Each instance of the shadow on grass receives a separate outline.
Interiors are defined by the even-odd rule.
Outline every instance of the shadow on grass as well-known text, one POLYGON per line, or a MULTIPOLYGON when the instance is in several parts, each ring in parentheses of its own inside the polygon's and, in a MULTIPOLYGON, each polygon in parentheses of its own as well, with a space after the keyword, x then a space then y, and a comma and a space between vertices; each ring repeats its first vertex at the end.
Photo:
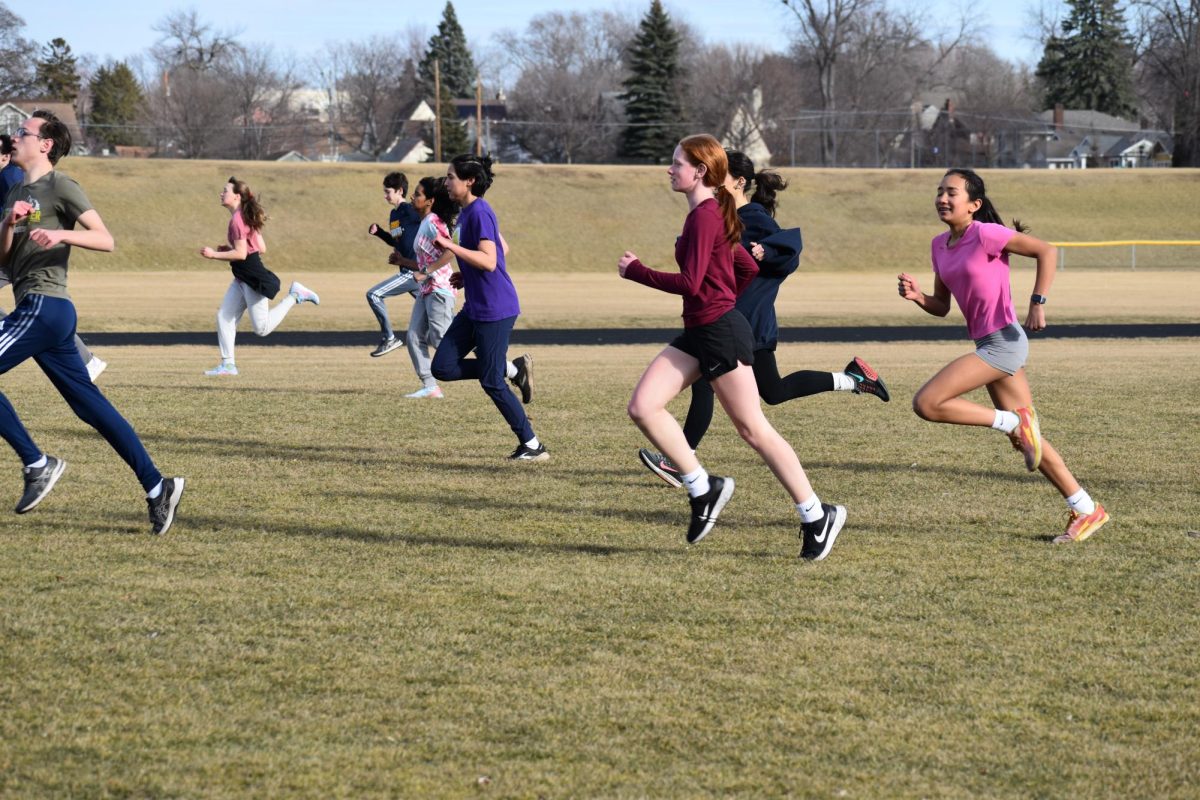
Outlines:
MULTIPOLYGON (((722 558, 733 556, 776 560, 780 555, 777 550, 734 550, 699 546, 691 549, 682 543, 682 535, 678 547, 658 547, 643 545, 605 544, 570 541, 551 542, 501 538, 491 533, 481 533, 475 536, 461 533, 426 533, 404 532, 383 533, 347 525, 322 526, 307 524, 297 520, 289 520, 285 525, 261 526, 269 535, 298 536, 352 541, 375 545, 421 546, 528 554, 559 553, 599 556, 644 555, 664 556, 701 551, 722 558)), ((227 521, 220 517, 205 515, 188 515, 185 519, 182 515, 180 525, 208 527, 215 531, 223 530, 227 521)), ((182 529, 167 535, 186 535, 186 530, 182 529)))

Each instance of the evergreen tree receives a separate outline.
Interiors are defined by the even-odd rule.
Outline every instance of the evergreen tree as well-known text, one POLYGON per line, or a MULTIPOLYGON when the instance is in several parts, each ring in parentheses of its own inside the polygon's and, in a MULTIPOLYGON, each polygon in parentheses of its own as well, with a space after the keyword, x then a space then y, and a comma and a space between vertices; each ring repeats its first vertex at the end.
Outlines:
POLYGON ((1132 53, 1122 13, 1114 0, 1066 0, 1071 9, 1062 26, 1062 35, 1050 37, 1035 73, 1044 85, 1044 101, 1046 108, 1062 103, 1065 108, 1094 110, 1120 117, 1130 117, 1136 113, 1132 76, 1132 53))
MULTIPOLYGON (((441 89, 441 154, 443 161, 448 161, 457 155, 473 152, 465 122, 459 119, 458 113, 447 85, 443 83, 441 89)), ((432 131, 429 142, 432 146, 432 131)))
POLYGON ((438 60, 441 86, 448 88, 452 98, 474 97, 477 77, 477 71, 462 28, 457 19, 452 3, 447 2, 436 33, 430 38, 427 51, 419 66, 419 74, 425 86, 427 96, 432 97, 434 92, 434 61, 438 60))
POLYGON ((681 113, 681 70, 679 62, 680 37, 659 0, 653 0, 628 53, 627 64, 630 75, 623 83, 625 90, 622 96, 628 125, 622 132, 620 150, 622 156, 631 160, 657 162, 668 159, 681 136, 679 125, 681 113))
POLYGON ((42 56, 36 63, 35 82, 39 90, 45 97, 72 103, 78 97, 81 87, 81 81, 77 68, 77 60, 67 42, 61 38, 55 38, 42 48, 42 56))
POLYGON ((142 89, 131 69, 122 61, 108 66, 103 66, 98 69, 89 84, 92 106, 88 121, 88 134, 109 146, 120 144, 140 144, 144 141, 139 131, 134 127, 142 113, 144 100, 142 89))

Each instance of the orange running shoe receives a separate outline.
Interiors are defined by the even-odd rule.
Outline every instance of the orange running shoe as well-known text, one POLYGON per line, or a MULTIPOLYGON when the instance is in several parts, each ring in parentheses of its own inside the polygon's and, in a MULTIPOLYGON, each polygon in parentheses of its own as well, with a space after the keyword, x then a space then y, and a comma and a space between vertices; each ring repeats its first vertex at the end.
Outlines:
POLYGON ((1078 542, 1085 540, 1103 525, 1108 522, 1110 518, 1102 505, 1097 504, 1093 513, 1085 515, 1074 511, 1070 512, 1068 522, 1064 533, 1056 537, 1052 542, 1059 544, 1078 542))
POLYGON ((1036 411, 1031 407, 1014 409, 1019 418, 1019 424, 1014 433, 1016 442, 1023 454, 1027 470, 1034 471, 1039 468, 1042 457, 1042 446, 1039 423, 1036 411))

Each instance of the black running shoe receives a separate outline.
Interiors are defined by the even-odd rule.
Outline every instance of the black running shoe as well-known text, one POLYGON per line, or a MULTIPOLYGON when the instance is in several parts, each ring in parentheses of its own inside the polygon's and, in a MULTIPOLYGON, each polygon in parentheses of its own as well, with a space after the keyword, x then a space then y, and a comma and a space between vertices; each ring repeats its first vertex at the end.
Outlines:
POLYGON ((531 462, 537 462, 549 460, 550 456, 544 444, 540 443, 536 449, 530 448, 526 445, 522 443, 508 456, 508 460, 518 462, 530 461, 531 462))
POLYGON ((829 554, 840 531, 844 525, 847 517, 847 512, 845 506, 826 504, 822 503, 822 507, 825 513, 821 519, 811 523, 802 523, 801 530, 802 547, 801 556, 809 560, 822 560, 829 554))
POLYGON ((691 509, 691 520, 687 535, 687 543, 696 544, 707 535, 716 522, 721 512, 731 497, 735 487, 734 480, 730 477, 711 477, 710 482, 710 491, 704 495, 690 499, 691 509))
POLYGON ((169 530, 173 522, 175 514, 184 490, 185 479, 181 477, 163 479, 160 495, 153 499, 147 498, 149 518, 153 534, 164 534, 169 530))
POLYGON ((890 395, 882 379, 874 369, 859 357, 854 357, 843 371, 857 383, 852 392, 872 394, 878 397, 884 402, 890 402, 890 395))
POLYGON ((679 470, 665 455, 642 448, 639 452, 639 458, 645 466, 672 487, 677 488, 683 486, 679 470))
POLYGON ((380 357, 402 346, 404 342, 398 337, 393 336, 391 337, 384 337, 376 348, 370 353, 371 357, 380 357))
POLYGON ((509 380, 518 388, 521 394, 522 404, 529 404, 532 399, 532 356, 526 353, 512 361, 517 371, 516 375, 509 380))
POLYGON ((15 513, 22 514, 33 509, 47 496, 63 473, 66 467, 66 461, 47 455, 47 462, 42 468, 23 467, 24 479, 24 489, 23 494, 15 508, 15 513))

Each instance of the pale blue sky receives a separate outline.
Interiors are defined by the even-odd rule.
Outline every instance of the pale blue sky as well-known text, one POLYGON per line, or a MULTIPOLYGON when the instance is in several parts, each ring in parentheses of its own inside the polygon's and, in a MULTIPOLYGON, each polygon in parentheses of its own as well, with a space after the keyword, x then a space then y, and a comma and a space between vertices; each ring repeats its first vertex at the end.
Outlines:
MULTIPOLYGON (((319 53, 326 42, 351 40, 403 31, 415 22, 432 34, 444 7, 441 0, 423 3, 310 0, 249 0, 245 3, 189 3, 176 0, 60 0, 40 7, 7 3, 26 20, 25 36, 41 44, 61 35, 76 53, 124 59, 145 50, 158 38, 151 26, 172 10, 196 8, 202 18, 220 29, 242 28, 241 40, 269 44, 303 57, 319 53), (420 6, 430 11, 423 19, 411 11, 420 6)), ((692 0, 686 3, 664 0, 669 13, 685 19, 709 41, 744 42, 772 50, 786 49, 791 13, 777 0, 692 0)), ((457 15, 473 47, 478 47, 503 29, 521 30, 532 16, 556 10, 616 9, 636 18, 644 13, 649 0, 578 0, 573 3, 560 0, 453 0, 457 15)), ((1008 0, 974 12, 993 49, 1012 62, 1036 63, 1040 53, 1027 36, 1038 0, 1008 0)), ((900 0, 928 10, 930 20, 953 19, 966 0, 900 0)), ((977 10, 986 4, 974 3, 977 10)))

